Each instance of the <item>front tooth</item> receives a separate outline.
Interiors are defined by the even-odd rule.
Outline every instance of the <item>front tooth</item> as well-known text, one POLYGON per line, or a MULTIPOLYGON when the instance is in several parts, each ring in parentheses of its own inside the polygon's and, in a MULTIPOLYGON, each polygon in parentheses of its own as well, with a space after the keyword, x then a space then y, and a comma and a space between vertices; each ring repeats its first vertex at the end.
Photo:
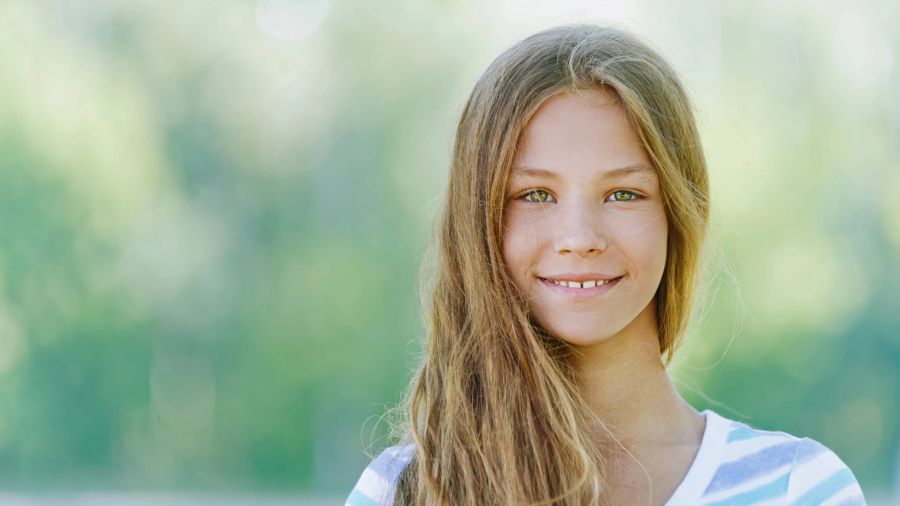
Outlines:
POLYGON ((587 281, 583 283, 575 282, 560 281, 552 280, 556 284, 562 286, 574 288, 590 288, 602 286, 610 282, 606 280, 595 280, 587 281))

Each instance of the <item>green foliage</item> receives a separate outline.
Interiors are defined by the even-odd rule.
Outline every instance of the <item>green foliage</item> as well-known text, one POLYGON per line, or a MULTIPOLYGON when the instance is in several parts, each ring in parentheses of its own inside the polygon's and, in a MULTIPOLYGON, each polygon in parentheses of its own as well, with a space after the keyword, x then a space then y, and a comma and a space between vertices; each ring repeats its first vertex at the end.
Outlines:
MULTIPOLYGON (((14 0, 0 4, 0 390, 0 476, 13 489, 162 489, 347 491, 385 435, 379 416, 400 397, 422 337, 416 278, 446 174, 450 141, 466 92, 496 51, 516 38, 494 29, 500 15, 469 3, 334 4, 316 33, 292 42, 262 31, 252 2, 30 2, 14 0)), ((874 56, 851 64, 841 59, 846 52, 818 22, 849 31, 838 14, 824 20, 798 8, 763 13, 737 2, 710 9, 684 0, 647 14, 648 23, 666 27, 651 38, 672 57, 697 99, 712 171, 715 224, 712 239, 734 266, 714 279, 709 317, 696 330, 672 371, 683 391, 697 408, 709 407, 762 428, 815 437, 834 449, 856 471, 864 489, 888 487, 897 445, 900 329, 896 302, 900 293, 900 214, 894 198, 899 189, 900 109, 884 106, 896 97, 896 75, 881 72, 877 49, 897 49, 897 8, 879 5, 851 13, 873 45, 874 56), (683 32, 666 9, 692 12, 720 31, 683 32)))

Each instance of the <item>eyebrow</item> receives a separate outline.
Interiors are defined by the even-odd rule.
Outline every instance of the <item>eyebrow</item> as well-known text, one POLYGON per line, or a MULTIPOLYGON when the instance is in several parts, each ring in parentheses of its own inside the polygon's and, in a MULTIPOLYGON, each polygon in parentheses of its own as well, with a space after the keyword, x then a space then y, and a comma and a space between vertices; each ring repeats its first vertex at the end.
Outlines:
MULTIPOLYGON (((624 176, 634 174, 644 175, 655 174, 655 169, 643 163, 639 163, 613 169, 602 171, 602 177, 606 179, 624 176)), ((559 178, 557 173, 546 169, 526 166, 520 166, 513 169, 513 175, 521 175, 531 177, 547 177, 553 179, 559 178)))

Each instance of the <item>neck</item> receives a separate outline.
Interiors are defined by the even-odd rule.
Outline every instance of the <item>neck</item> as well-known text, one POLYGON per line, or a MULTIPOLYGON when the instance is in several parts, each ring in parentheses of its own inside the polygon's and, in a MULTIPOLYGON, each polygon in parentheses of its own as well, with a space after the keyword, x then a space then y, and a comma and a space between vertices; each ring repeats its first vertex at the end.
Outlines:
MULTIPOLYGON (((644 448, 699 445, 705 424, 702 416, 682 398, 674 387, 661 360, 654 306, 652 302, 626 329, 602 343, 577 349, 573 362, 576 376, 582 395, 596 416, 602 421, 617 440, 630 450, 639 451, 644 448)), ((601 429, 597 434, 599 443, 617 447, 601 429)))

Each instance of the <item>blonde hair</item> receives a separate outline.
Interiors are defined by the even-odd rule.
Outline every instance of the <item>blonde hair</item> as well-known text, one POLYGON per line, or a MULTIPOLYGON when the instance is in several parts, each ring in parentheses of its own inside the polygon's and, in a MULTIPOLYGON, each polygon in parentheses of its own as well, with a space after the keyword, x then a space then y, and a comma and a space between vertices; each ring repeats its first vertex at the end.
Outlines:
POLYGON ((630 33, 616 28, 587 25, 565 25, 540 32, 522 40, 496 58, 476 83, 459 120, 445 199, 432 250, 435 260, 433 276, 422 275, 434 284, 422 290, 428 331, 423 358, 406 395, 403 420, 396 426, 404 441, 415 445, 414 457, 400 476, 394 504, 463 505, 577 505, 601 503, 605 459, 591 435, 595 420, 576 387, 569 360, 571 348, 535 325, 504 264, 501 247, 507 180, 521 136, 530 118, 545 101, 560 93, 601 88, 611 91, 619 98, 657 170, 668 220, 668 249, 664 274, 656 295, 660 353, 668 366, 689 321, 709 212, 707 170, 689 100, 674 71, 660 55, 630 33))

